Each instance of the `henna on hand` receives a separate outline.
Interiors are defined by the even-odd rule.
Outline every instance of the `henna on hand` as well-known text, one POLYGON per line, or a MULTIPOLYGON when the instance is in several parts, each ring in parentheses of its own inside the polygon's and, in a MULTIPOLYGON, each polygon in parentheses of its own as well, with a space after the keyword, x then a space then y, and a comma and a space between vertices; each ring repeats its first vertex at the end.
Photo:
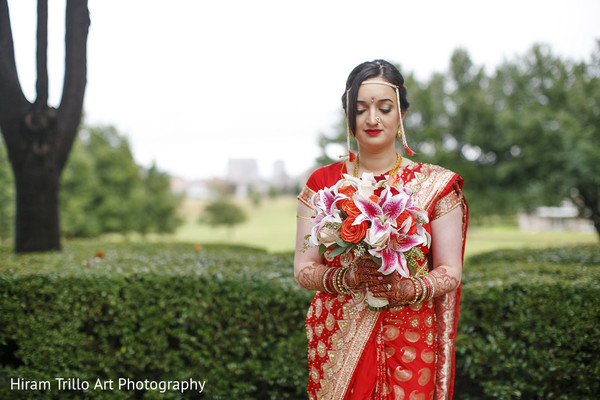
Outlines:
POLYGON ((415 297, 415 291, 414 284, 410 280, 406 279, 402 279, 397 282, 393 295, 392 299, 399 303, 404 303, 411 299, 415 297))
POLYGON ((382 274, 376 272, 373 268, 362 265, 355 265, 349 269, 346 275, 346 283, 348 287, 352 290, 365 290, 368 285, 376 280, 377 276, 382 274))
POLYGON ((391 299, 401 299, 407 296, 406 293, 406 286, 402 285, 402 280, 399 274, 395 272, 385 275, 378 271, 379 265, 369 260, 361 260, 364 262, 357 264, 364 269, 364 287, 375 297, 379 297, 391 299))
POLYGON ((318 291, 325 291, 325 288, 323 286, 323 275, 328 267, 322 264, 316 263, 318 262, 313 262, 312 264, 304 266, 299 272, 296 279, 300 286, 306 289, 318 291))
POLYGON ((369 291, 375 290, 376 292, 382 290, 388 282, 388 281, 383 278, 386 277, 377 270, 381 267, 370 259, 361 258, 356 260, 355 260, 352 266, 347 273, 347 284, 350 289, 365 291, 369 288, 369 291))
POLYGON ((450 272, 448 267, 444 266, 440 266, 431 271, 428 276, 429 276, 435 289, 435 297, 451 292, 457 288, 459 284, 459 279, 450 272))

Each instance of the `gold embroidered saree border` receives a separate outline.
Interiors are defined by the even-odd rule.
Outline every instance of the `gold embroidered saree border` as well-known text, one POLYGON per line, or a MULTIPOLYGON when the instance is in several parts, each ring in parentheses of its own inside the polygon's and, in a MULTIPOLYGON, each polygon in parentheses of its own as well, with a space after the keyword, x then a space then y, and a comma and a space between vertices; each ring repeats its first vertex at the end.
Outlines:
POLYGON ((313 207, 311 203, 311 200, 313 196, 316 192, 308 187, 304 186, 301 191, 299 195, 298 194, 297 199, 312 209, 313 207))
POLYGON ((437 342, 438 346, 437 350, 436 373, 436 386, 434 399, 440 400, 449 398, 451 382, 453 374, 452 370, 454 363, 454 345, 455 335, 454 328, 456 324, 457 291, 454 291, 438 298, 434 303, 436 316, 437 334, 437 342))
POLYGON ((347 297, 342 306, 342 318, 337 321, 338 328, 331 338, 331 349, 328 356, 328 361, 323 364, 323 378, 320 382, 320 389, 316 395, 318 400, 341 400, 345 398, 351 382, 367 342, 379 318, 379 313, 368 310, 363 295, 356 298, 347 297))
POLYGON ((439 218, 448 213, 457 207, 461 206, 461 200, 456 192, 452 191, 436 202, 436 204, 432 212, 431 219, 432 220, 439 218))
POLYGON ((413 162, 405 168, 414 169, 421 165, 421 172, 414 172, 414 178, 404 184, 404 186, 413 192, 415 197, 421 208, 429 212, 433 207, 440 192, 445 189, 448 184, 453 180, 456 174, 451 171, 435 165, 429 164, 420 164, 413 162))
POLYGON ((346 395, 347 390, 349 389, 350 383, 368 340, 379 318, 379 313, 365 309, 365 313, 357 328, 356 334, 346 350, 347 357, 341 368, 340 374, 340 378, 333 394, 332 400, 342 400, 346 395))
MULTIPOLYGON (((455 173, 442 167, 430 164, 422 164, 421 171, 414 174, 414 179, 406 182, 405 186, 414 193, 415 199, 421 207, 431 213, 432 220, 444 214, 439 211, 448 212, 461 205, 465 214, 463 220, 463 253, 466 230, 467 218, 467 209, 465 200, 457 181, 458 177, 455 173), (448 185, 452 185, 454 189, 451 193, 457 195, 454 199, 446 203, 441 204, 437 211, 436 206, 439 202, 436 198, 447 189, 448 185)), ((449 398, 451 392, 454 362, 455 331, 456 327, 460 286, 457 290, 434 299, 436 317, 437 335, 436 387, 434 400, 444 400, 449 398)), ((416 168, 420 164, 414 163, 407 168, 416 168)), ((441 201, 452 199, 446 195, 441 201)))

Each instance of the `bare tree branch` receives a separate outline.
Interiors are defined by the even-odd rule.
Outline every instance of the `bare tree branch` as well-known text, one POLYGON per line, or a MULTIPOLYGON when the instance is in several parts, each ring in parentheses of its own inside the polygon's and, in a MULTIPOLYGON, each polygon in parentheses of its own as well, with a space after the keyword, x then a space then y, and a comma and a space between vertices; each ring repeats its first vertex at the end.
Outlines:
POLYGON ((0 121, 15 115, 23 113, 28 107, 29 103, 22 92, 17 73, 14 51, 14 47, 7 0, 0 0, 0 121))
POLYGON ((65 74, 62 98, 57 114, 57 126, 59 134, 57 141, 57 155, 58 164, 61 169, 65 165, 81 119, 86 84, 87 66, 87 40, 90 22, 87 0, 67 0, 66 20, 65 55, 65 74))
POLYGON ((38 11, 37 34, 37 84, 36 82, 37 97, 34 104, 35 111, 41 111, 47 108, 48 98, 48 81, 47 58, 48 32, 48 0, 38 0, 38 11))
POLYGON ((13 166, 19 164, 23 150, 24 143, 19 136, 19 128, 23 118, 31 106, 23 94, 18 77, 15 60, 14 47, 7 0, 0 0, 0 129, 4 138, 10 160, 13 166))

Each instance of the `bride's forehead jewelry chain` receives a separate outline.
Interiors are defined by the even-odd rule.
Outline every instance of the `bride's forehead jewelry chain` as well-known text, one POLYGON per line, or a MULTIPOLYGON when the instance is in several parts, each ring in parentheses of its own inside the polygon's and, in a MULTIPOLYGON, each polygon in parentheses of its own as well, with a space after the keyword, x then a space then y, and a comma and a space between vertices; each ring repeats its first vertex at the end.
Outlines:
MULTIPOLYGON (((398 135, 402 139, 402 144, 406 152, 410 155, 414 155, 415 153, 408 145, 404 129, 402 117, 402 113, 400 101, 399 86, 394 85, 388 82, 382 81, 363 81, 360 85, 371 84, 380 84, 388 86, 393 88, 395 92, 400 123, 399 126, 398 135)), ((347 94, 347 103, 348 101, 348 92, 347 94)))

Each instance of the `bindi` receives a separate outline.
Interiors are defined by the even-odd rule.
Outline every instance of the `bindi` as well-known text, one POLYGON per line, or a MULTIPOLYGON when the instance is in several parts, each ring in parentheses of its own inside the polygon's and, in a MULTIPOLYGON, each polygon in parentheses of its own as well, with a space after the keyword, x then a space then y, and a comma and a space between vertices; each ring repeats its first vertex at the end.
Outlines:
POLYGON ((371 103, 374 103, 375 99, 372 95, 371 98, 371 103))

